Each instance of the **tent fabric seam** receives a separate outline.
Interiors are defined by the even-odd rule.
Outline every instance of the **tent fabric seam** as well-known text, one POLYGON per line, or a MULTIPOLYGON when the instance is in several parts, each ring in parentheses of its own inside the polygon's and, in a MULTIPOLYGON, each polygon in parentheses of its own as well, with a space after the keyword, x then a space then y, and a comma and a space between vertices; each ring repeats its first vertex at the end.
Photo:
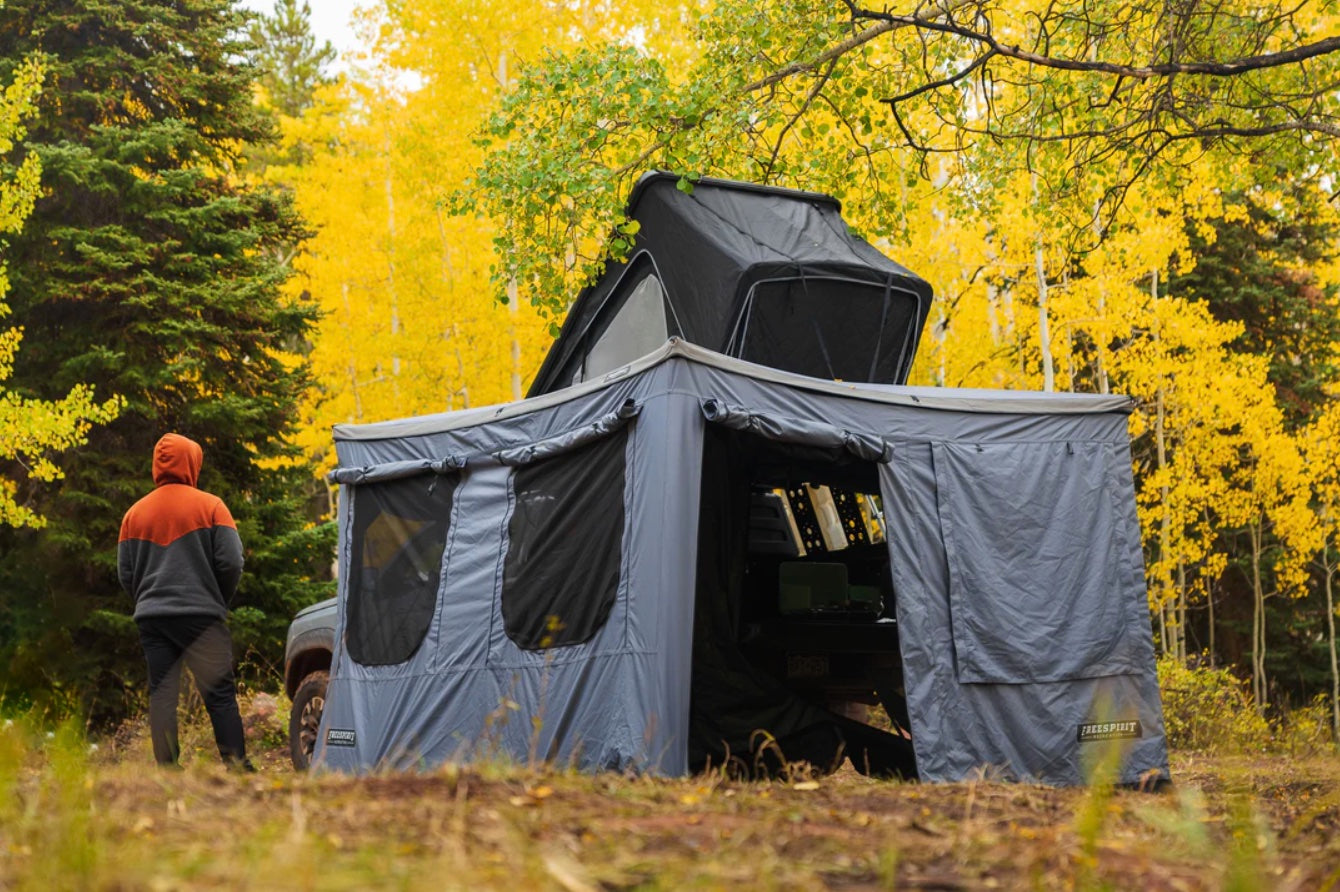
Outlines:
POLYGON ((930 410, 979 414, 1021 414, 1028 415, 1132 413, 1137 401, 1129 396, 1008 391, 967 391, 951 388, 912 388, 900 385, 901 392, 892 391, 891 386, 832 382, 777 370, 724 355, 672 337, 662 347, 601 377, 533 398, 474 409, 357 425, 334 425, 335 441, 376 441, 421 436, 474 427, 562 405, 628 381, 640 373, 667 361, 678 359, 767 383, 778 383, 807 392, 846 397, 873 403, 908 406, 930 410))
POLYGON ((377 673, 377 675, 365 674, 357 678, 359 682, 389 683, 410 679, 423 679, 439 677, 443 675, 462 675, 495 670, 531 670, 583 662, 596 658, 611 658, 635 656, 652 656, 662 653, 657 649, 640 649, 633 647, 624 647, 583 654, 575 654, 565 657, 548 657, 549 651, 572 648, 590 648, 591 641, 577 644, 562 645, 544 650, 527 651, 517 648, 523 652, 537 655, 533 660, 526 662, 476 662, 463 665, 443 664, 434 670, 411 673, 381 673, 377 670, 385 670, 404 665, 410 661, 392 664, 370 664, 355 663, 366 673, 377 673))

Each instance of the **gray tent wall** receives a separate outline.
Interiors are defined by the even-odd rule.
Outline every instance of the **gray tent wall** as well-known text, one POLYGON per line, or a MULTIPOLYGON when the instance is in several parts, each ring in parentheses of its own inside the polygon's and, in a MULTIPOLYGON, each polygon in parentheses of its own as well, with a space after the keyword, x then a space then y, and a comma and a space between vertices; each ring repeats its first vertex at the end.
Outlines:
MULTIPOLYGON (((436 613, 421 646, 403 665, 364 667, 349 657, 346 646, 347 583, 352 541, 342 535, 339 625, 323 728, 352 731, 353 746, 329 746, 330 730, 323 731, 315 757, 330 767, 357 771, 384 764, 400 767, 498 755, 524 761, 533 756, 598 768, 639 768, 674 774, 685 772, 682 736, 688 713, 687 673, 691 656, 692 598, 662 597, 662 592, 693 592, 693 541, 665 535, 665 530, 694 528, 693 504, 680 490, 680 480, 696 478, 693 424, 675 423, 698 409, 691 399, 663 394, 651 406, 653 376, 636 376, 604 387, 565 392, 561 398, 462 413, 408 423, 368 426, 337 442, 341 468, 371 468, 424 458, 467 457, 455 495, 436 613), (617 412, 632 398, 642 407, 628 439, 625 537, 616 603, 604 625, 588 643, 542 651, 522 650, 505 634, 500 592, 514 470, 493 457, 499 450, 545 442, 582 430, 617 412)), ((341 505, 342 531, 353 528, 348 498, 341 505)))
POLYGON ((676 775, 686 772, 700 466, 707 415, 729 418, 761 436, 811 443, 827 440, 879 458, 904 671, 919 773, 924 780, 957 781, 984 769, 1009 777, 1070 785, 1084 781, 1091 762, 1111 745, 1121 747, 1121 781, 1168 773, 1125 425, 1131 403, 1123 398, 856 385, 806 378, 734 360, 675 340, 659 351, 601 380, 510 405, 335 430, 342 478, 340 623, 317 760, 331 768, 354 771, 502 755, 676 775), (514 465, 532 443, 552 453, 599 432, 631 404, 638 412, 626 425, 625 524, 617 598, 604 625, 588 642, 538 651, 520 649, 503 630, 501 589, 514 465), (433 462, 458 478, 435 611, 421 647, 401 665, 364 666, 351 659, 347 649, 350 489, 433 462))

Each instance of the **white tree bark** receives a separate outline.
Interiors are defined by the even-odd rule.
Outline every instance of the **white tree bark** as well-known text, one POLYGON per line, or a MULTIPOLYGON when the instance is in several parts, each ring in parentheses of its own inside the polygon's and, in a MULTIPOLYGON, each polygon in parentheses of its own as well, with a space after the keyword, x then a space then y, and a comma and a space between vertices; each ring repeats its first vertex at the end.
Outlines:
MULTIPOLYGON (((1157 467, 1163 481, 1160 488, 1160 503, 1162 510, 1160 525, 1160 561, 1167 561, 1171 548, 1171 527, 1170 488, 1166 479, 1167 458, 1165 393, 1161 380, 1156 392, 1155 434, 1157 467)), ((1170 636, 1167 627, 1167 606, 1172 600, 1173 594, 1170 590, 1170 585, 1166 573, 1161 576, 1160 612, 1161 636, 1165 654, 1179 652, 1176 646, 1177 630, 1170 636)), ((1152 300, 1157 301, 1159 297, 1159 278, 1157 270, 1152 270, 1150 292, 1152 300)), ((1160 338, 1156 327, 1154 334, 1155 341, 1160 338)), ((1174 623, 1178 622, 1174 613, 1174 623)))
POLYGON ((1340 665, 1338 667, 1335 615, 1334 583, 1337 567, 1330 559, 1329 552, 1323 547, 1323 566, 1325 578, 1326 607, 1330 664, 1332 679, 1332 722, 1333 740, 1340 747, 1340 665))
POLYGON ((1253 670, 1253 693, 1258 713, 1263 713, 1267 705, 1266 695, 1267 683, 1264 666, 1266 648, 1264 603, 1265 597, 1261 575, 1261 560, 1263 532, 1261 528, 1262 520, 1258 518, 1248 525, 1251 542, 1252 582, 1254 599, 1252 660, 1253 670))
POLYGON ((1046 278, 1042 243, 1040 237, 1035 250, 1035 262, 1037 279, 1039 326, 1039 346, 1042 362, 1044 382, 1043 387, 1044 391, 1050 392, 1054 390, 1054 366, 1049 328, 1048 297, 1048 288, 1046 278))

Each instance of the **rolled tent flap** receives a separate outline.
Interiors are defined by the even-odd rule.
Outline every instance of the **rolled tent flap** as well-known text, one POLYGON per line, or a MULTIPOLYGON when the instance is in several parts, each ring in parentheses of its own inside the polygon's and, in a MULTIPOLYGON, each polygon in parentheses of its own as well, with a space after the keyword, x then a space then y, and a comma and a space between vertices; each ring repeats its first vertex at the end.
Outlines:
POLYGON ((436 459, 416 459, 356 467, 338 468, 328 473, 328 481, 341 484, 365 484, 386 482, 429 472, 444 475, 461 470, 486 458, 505 466, 521 466, 579 448, 618 431, 640 412, 642 406, 630 398, 616 410, 603 416, 593 423, 555 436, 492 452, 467 455, 456 454, 436 459))
POLYGON ((492 459, 505 466, 518 467, 574 450, 615 433, 641 412, 641 404, 630 398, 616 410, 601 417, 591 424, 521 446, 491 452, 492 459))
POLYGON ((454 455, 436 459, 421 459, 401 461, 367 466, 335 469, 326 476, 330 482, 344 484, 364 484, 386 482, 429 472, 444 475, 464 468, 466 463, 465 456, 454 455))
POLYGON ((720 424, 730 429, 752 433, 774 441, 831 448, 842 448, 861 460, 882 463, 891 462, 893 454, 892 446, 878 436, 855 432, 819 422, 760 413, 713 398, 702 400, 701 407, 705 418, 710 422, 720 424))

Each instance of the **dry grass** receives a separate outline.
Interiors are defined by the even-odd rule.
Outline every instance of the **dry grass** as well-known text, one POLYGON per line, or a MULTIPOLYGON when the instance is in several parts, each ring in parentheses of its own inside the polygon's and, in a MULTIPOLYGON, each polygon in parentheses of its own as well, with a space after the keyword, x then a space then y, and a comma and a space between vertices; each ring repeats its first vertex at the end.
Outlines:
POLYGON ((501 889, 610 890, 635 889, 1340 889, 1340 761, 1333 757, 1178 757, 1173 764, 1178 789, 1163 796, 1096 789, 1055 789, 985 782, 927 786, 873 781, 850 772, 796 784, 734 782, 713 775, 679 780, 584 775, 492 765, 370 777, 295 776, 264 722, 251 732, 271 744, 258 750, 259 775, 230 775, 217 765, 204 727, 192 725, 184 736, 187 767, 178 773, 155 770, 141 728, 133 725, 92 752, 78 730, 0 735, 0 888, 87 889, 501 889))

